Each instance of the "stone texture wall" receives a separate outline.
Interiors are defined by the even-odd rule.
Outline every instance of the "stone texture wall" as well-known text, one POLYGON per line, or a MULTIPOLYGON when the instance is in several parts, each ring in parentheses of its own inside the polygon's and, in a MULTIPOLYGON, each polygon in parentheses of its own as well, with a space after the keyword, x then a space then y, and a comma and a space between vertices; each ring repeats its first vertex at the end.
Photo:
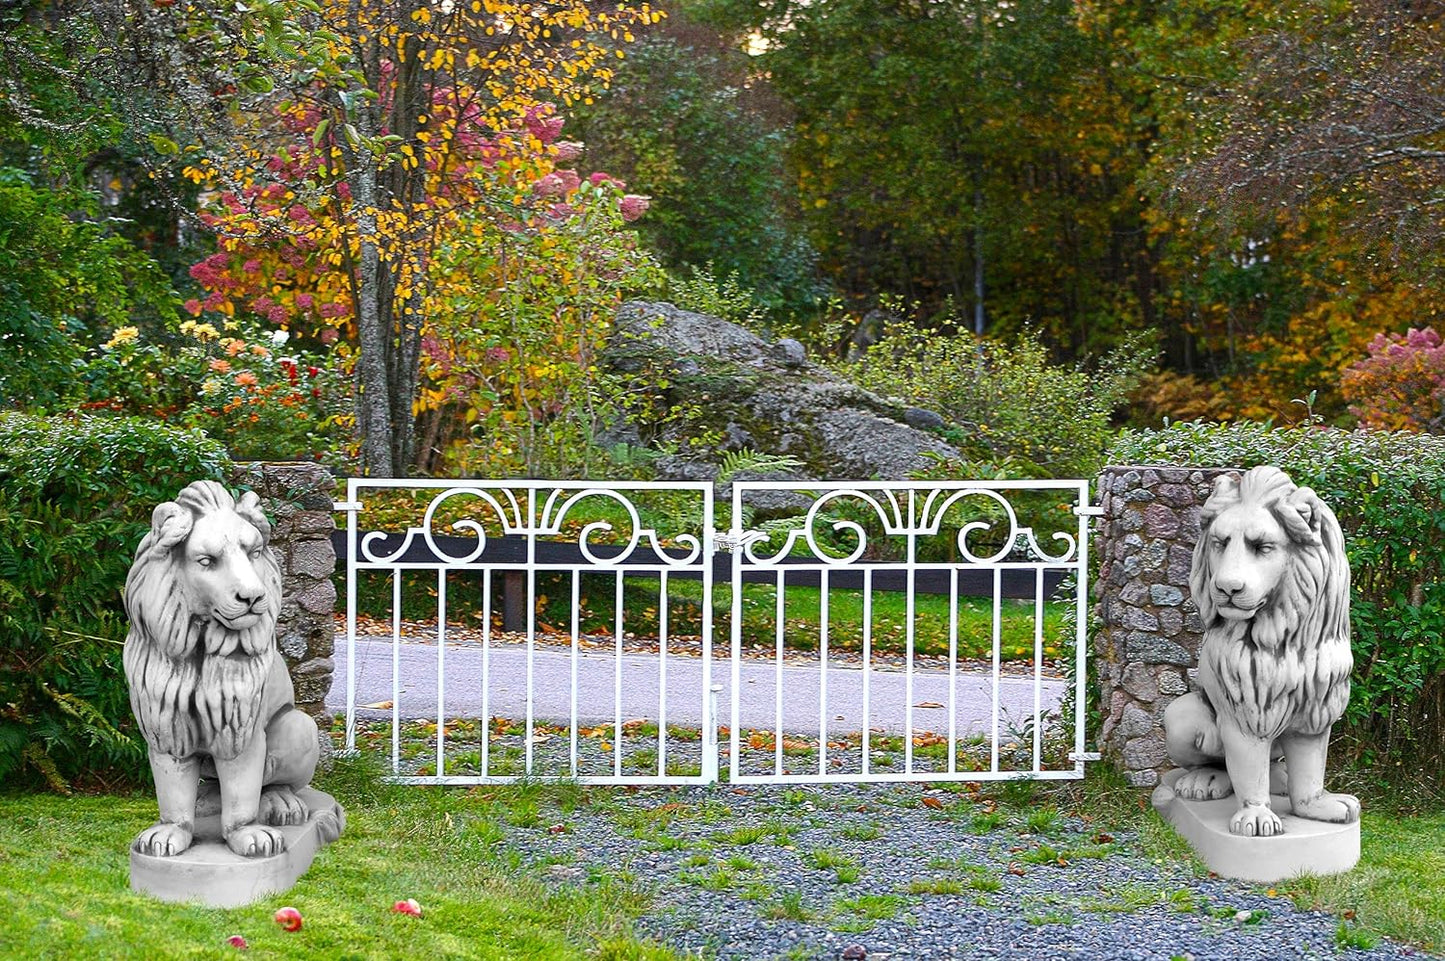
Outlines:
POLYGON ((1120 765, 1132 785, 1152 787, 1171 766, 1165 753, 1162 712, 1173 699, 1187 691, 1195 672, 1202 629, 1188 584, 1193 549, 1199 534, 1199 513, 1216 477, 1235 469, 1132 466, 1108 466, 1101 473, 1099 484, 1102 514, 1095 544, 1100 566, 1095 588, 1100 626, 1093 643, 1103 722, 1097 743, 1105 757, 1120 765))
MULTIPOLYGON (((324 733, 332 723, 324 705, 334 675, 334 611, 337 595, 331 577, 337 561, 331 541, 334 479, 325 468, 315 464, 278 462, 237 465, 236 483, 250 487, 261 496, 263 506, 273 525, 271 545, 282 565, 283 601, 277 624, 278 645, 286 660, 295 688, 297 706, 313 716, 324 733)), ((323 734, 323 745, 329 746, 329 739, 323 734)))

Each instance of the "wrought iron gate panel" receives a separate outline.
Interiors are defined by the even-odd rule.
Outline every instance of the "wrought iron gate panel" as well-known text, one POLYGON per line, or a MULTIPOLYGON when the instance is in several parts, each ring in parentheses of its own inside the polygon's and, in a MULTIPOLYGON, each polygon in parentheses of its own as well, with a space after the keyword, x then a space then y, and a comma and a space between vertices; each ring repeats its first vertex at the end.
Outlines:
POLYGON ((352 478, 347 482, 347 500, 336 507, 346 512, 346 751, 356 751, 358 710, 390 711, 390 765, 394 781, 423 784, 472 784, 540 777, 569 777, 588 783, 710 783, 716 780, 715 692, 711 684, 713 485, 688 482, 607 482, 512 480, 400 480, 352 478), (658 719, 655 774, 624 772, 624 663, 635 664, 638 656, 625 653, 624 578, 641 576, 658 579, 660 621, 656 665, 658 719), (613 616, 613 693, 611 774, 589 773, 579 765, 579 663, 596 658, 581 651, 580 590, 582 576, 611 576, 615 581, 613 616), (701 690, 695 713, 702 719, 702 760, 697 773, 669 773, 667 754, 669 577, 701 580, 701 690), (570 701, 567 762, 563 770, 540 770, 534 748, 552 737, 539 732, 534 670, 538 654, 538 574, 570 575, 570 701), (482 582, 480 670, 458 682, 477 686, 480 729, 474 771, 447 774, 448 723, 464 720, 447 708, 448 573, 473 572, 482 582), (525 713, 521 770, 501 765, 491 755, 491 742, 501 718, 492 704, 499 656, 512 650, 494 624, 494 576, 525 577, 525 713), (436 572, 436 701, 420 714, 403 710, 403 572, 436 572), (369 570, 391 574, 391 697, 389 702, 358 706, 358 575, 369 570), (369 517, 367 501, 390 489, 429 494, 420 522, 392 534, 362 530, 369 517), (406 772, 400 755, 403 722, 435 723, 435 769, 406 772), (681 512, 671 505, 666 515, 681 515, 692 524, 661 531, 642 503, 650 498, 695 499, 696 504, 681 512), (580 521, 570 513, 581 503, 622 517, 621 528, 607 520, 580 521), (470 502, 449 528, 467 537, 448 537, 438 529, 439 517, 456 515, 459 502, 470 502), (570 545, 570 556, 543 557, 562 544, 570 545), (525 540, 524 557, 514 557, 517 537, 525 540), (611 545, 596 542, 613 534, 611 545))
MULTIPOLYGON (((1024 482, 735 482, 732 491, 732 527, 725 542, 732 550, 732 675, 728 748, 731 782, 923 781, 1079 778, 1085 762, 1084 702, 1087 596, 1089 492, 1087 480, 1024 482), (987 732, 987 762, 959 748, 959 578, 964 572, 980 572, 992 578, 991 711, 987 732), (785 622, 787 582, 816 578, 819 589, 816 761, 790 762, 786 755, 790 736, 801 754, 809 754, 811 731, 787 730, 784 719, 785 622), (1014 682, 1003 674, 1001 621, 1005 577, 1032 579, 1032 713, 1023 721, 1030 742, 1026 765, 1011 764, 1001 751, 1018 754, 1017 744, 1003 740, 1001 685, 1014 682), (1060 763, 1046 764, 1045 728, 1050 719, 1044 696, 1046 573, 1072 577, 1072 732, 1060 763), (775 711, 771 731, 745 733, 741 715, 745 593, 760 572, 772 575, 774 600, 775 711), (830 668, 830 602, 840 580, 861 574, 861 725, 857 731, 830 731, 829 681, 849 680, 849 672, 830 668), (905 602, 902 717, 879 715, 870 696, 883 672, 875 668, 873 604, 877 579, 903 575, 905 602), (944 577, 949 597, 946 703, 915 703, 915 634, 918 579, 944 577), (756 526, 746 523, 760 498, 775 510, 790 500, 801 513, 789 520, 756 526), (916 710, 947 709, 947 737, 917 727, 916 710), (894 770, 890 753, 873 751, 875 742, 888 742, 901 721, 903 769, 894 770), (1021 506, 1035 514, 1057 510, 1058 522, 1046 533, 1020 521, 1021 506), (743 757, 747 747, 772 749, 771 770, 746 770, 743 757), (915 747, 937 747, 947 745, 943 764, 916 764, 915 747), (856 770, 829 749, 858 752, 856 770), (945 559, 920 555, 926 544, 935 556, 941 545, 949 552, 945 559)), ((808 692, 792 690, 790 698, 806 697, 808 692)))

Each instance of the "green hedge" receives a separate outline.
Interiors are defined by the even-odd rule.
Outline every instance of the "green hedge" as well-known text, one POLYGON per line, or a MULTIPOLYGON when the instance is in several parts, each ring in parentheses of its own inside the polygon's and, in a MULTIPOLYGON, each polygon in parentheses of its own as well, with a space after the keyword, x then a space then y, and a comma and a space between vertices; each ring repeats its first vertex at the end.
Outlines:
POLYGON ((1223 425, 1191 422, 1150 431, 1124 431, 1110 452, 1109 463, 1249 467, 1270 463, 1286 471, 1296 483, 1312 487, 1335 510, 1344 531, 1352 570, 1352 616, 1355 675, 1345 732, 1354 758, 1367 764, 1406 758, 1439 771, 1445 760, 1445 569, 1445 437, 1361 430, 1352 432, 1313 426, 1278 428, 1251 422, 1223 425))
POLYGON ((182 432, 149 420, 95 416, 37 417, 0 412, 0 782, 43 781, 61 791, 74 781, 101 783, 146 778, 145 756, 130 714, 120 655, 127 627, 120 595, 132 558, 156 504, 174 497, 189 481, 206 478, 225 479, 229 468, 223 447, 198 432, 182 432))

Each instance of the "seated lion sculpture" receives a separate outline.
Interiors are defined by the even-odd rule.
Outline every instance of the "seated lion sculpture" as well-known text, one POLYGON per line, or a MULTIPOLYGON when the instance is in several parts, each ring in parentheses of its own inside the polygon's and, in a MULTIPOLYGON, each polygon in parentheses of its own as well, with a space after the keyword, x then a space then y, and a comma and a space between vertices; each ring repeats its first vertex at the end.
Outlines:
POLYGON ((1201 513, 1201 534, 1194 551, 1190 586, 1204 626, 1196 690, 1173 701, 1165 711, 1164 724, 1170 758, 1186 771, 1173 786, 1179 797, 1203 801, 1235 794, 1239 805, 1228 826, 1235 835, 1267 837, 1282 833, 1282 822, 1270 805, 1271 783, 1286 790, 1295 816, 1344 824, 1359 819, 1359 802, 1351 795, 1326 793, 1323 785, 1329 735, 1348 703, 1352 665, 1349 617, 1349 571, 1340 527, 1332 510, 1308 487, 1298 487, 1276 467, 1257 467, 1240 476, 1219 477, 1201 513))
POLYGON ((217 482, 200 480, 154 510, 151 530, 140 544, 126 582, 125 607, 132 623, 123 651, 132 709, 148 747, 159 807, 159 822, 139 835, 133 847, 145 855, 174 856, 192 845, 203 777, 209 797, 219 794, 222 833, 229 849, 245 857, 265 857, 285 850, 285 836, 275 825, 305 824, 310 812, 298 793, 313 777, 319 754, 317 725, 294 705, 294 689, 274 638, 281 601, 281 571, 268 545, 271 530, 254 493, 245 493, 238 502, 217 482))

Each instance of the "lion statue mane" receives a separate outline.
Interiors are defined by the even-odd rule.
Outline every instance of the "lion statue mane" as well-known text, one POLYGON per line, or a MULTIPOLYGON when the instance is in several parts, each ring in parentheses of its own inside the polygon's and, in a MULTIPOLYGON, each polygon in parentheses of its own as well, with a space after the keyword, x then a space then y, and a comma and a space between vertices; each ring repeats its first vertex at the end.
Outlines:
POLYGON ((151 531, 141 541, 127 579, 124 602, 131 623, 123 658, 132 709, 146 742, 159 804, 160 822, 140 834, 133 847, 142 853, 160 856, 178 855, 192 844, 198 811, 219 802, 223 838, 233 852, 250 857, 273 855, 285 850, 285 835, 275 826, 305 823, 310 811, 296 792, 310 783, 320 753, 316 723, 294 705, 294 690, 274 637, 282 597, 281 570, 269 546, 270 526, 254 493, 244 493, 238 502, 220 483, 199 480, 153 511, 151 531))
POLYGON ((1308 487, 1298 487, 1277 467, 1256 467, 1243 474, 1219 477, 1200 514, 1201 533, 1194 551, 1189 584, 1204 628, 1195 690, 1171 703, 1163 716, 1170 759, 1186 770, 1173 787, 1185 799, 1206 800, 1236 794, 1239 806, 1229 825, 1233 834, 1265 837, 1283 833, 1282 821, 1270 805, 1270 793, 1287 793, 1295 816, 1344 824, 1359 818, 1359 803, 1352 795, 1326 793, 1323 785, 1329 734, 1348 704, 1352 663, 1349 615, 1349 570, 1341 529, 1333 511, 1308 487))

